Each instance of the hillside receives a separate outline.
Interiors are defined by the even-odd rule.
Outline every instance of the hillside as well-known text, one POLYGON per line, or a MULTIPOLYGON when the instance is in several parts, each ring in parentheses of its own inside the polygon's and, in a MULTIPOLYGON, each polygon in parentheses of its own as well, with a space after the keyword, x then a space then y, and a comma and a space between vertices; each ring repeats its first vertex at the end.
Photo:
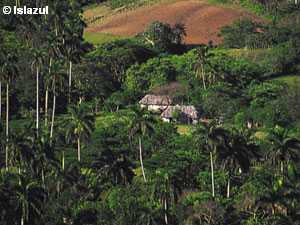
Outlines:
MULTIPOLYGON (((109 15, 106 10, 99 10, 98 14, 93 16, 98 17, 104 16, 102 20, 97 23, 91 24, 87 27, 86 32, 93 37, 97 34, 102 35, 105 33, 121 36, 133 36, 144 30, 147 25, 154 21, 159 21, 169 23, 169 24, 182 23, 186 26, 187 35, 185 39, 185 43, 190 44, 196 44, 207 43, 211 40, 215 43, 219 43, 223 40, 218 35, 220 28, 231 23, 240 18, 248 17, 257 20, 261 20, 257 16, 241 9, 233 8, 217 5, 213 5, 209 4, 205 1, 189 0, 181 0, 177 1, 165 1, 153 5, 140 7, 134 10, 121 12, 116 14, 109 15)), ((90 13, 86 13, 86 15, 90 15, 90 13)))

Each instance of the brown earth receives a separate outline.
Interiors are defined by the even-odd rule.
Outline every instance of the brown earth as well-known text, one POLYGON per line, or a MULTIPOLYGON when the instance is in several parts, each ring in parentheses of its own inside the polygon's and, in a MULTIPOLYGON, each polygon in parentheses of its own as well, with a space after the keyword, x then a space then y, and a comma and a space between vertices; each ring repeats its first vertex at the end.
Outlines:
POLYGON ((190 44, 195 44, 208 43, 211 39, 215 45, 219 43, 223 40, 218 35, 221 27, 231 24, 234 21, 240 18, 245 17, 251 18, 255 20, 260 20, 259 18, 252 14, 243 10, 208 4, 203 1, 193 0, 178 0, 180 1, 167 2, 139 8, 132 11, 123 12, 106 19, 100 24, 88 27, 87 32, 96 32, 107 33, 124 36, 133 36, 141 32, 153 21, 159 21, 168 23, 173 25, 176 23, 182 23, 186 26, 187 35, 185 39, 185 43, 190 44))

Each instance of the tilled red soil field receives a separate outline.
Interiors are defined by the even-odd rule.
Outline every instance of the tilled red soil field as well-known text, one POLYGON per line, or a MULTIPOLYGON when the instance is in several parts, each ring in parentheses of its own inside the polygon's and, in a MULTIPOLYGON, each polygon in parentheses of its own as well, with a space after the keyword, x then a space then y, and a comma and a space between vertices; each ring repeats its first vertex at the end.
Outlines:
POLYGON ((187 35, 185 39, 185 43, 190 44, 196 44, 207 43, 211 40, 215 44, 221 43, 222 39, 218 35, 220 28, 231 23, 236 20, 243 17, 248 17, 257 20, 261 20, 254 15, 246 11, 208 4, 203 1, 191 0, 181 0, 173 2, 156 4, 155 5, 142 7, 132 11, 124 12, 107 19, 100 24, 88 27, 87 32, 97 32, 114 34, 116 35, 133 36, 144 30, 147 25, 154 21, 160 21, 169 23, 173 25, 178 22, 185 24, 187 35))

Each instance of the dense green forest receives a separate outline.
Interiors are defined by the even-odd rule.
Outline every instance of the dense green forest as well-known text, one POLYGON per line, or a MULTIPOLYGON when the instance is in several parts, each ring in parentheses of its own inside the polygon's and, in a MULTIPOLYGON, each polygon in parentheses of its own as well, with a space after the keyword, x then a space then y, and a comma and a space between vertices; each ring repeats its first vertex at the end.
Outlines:
MULTIPOLYGON (((148 26, 145 31, 131 38, 110 41, 97 45, 85 42, 83 35, 86 25, 83 18, 84 7, 105 1, 73 0, 2 0, 0 6, 11 5, 38 7, 49 6, 49 15, 0 15, 0 225, 220 225, 300 225, 300 5, 297 1, 245 0, 235 1, 215 0, 213 4, 237 4, 258 12, 266 21, 262 22, 243 19, 221 29, 220 34, 224 41, 219 46, 212 43, 190 46, 183 43, 186 32, 184 24, 171 25, 157 21, 148 26), (176 105, 193 105, 199 113, 200 121, 196 124, 183 124, 178 118, 169 123, 162 121, 158 114, 139 106, 139 102, 146 94, 169 95, 176 105)), ((105 2, 113 8, 135 3, 139 0, 113 0, 105 2)), ((174 118, 180 117, 180 113, 174 112, 174 118)))

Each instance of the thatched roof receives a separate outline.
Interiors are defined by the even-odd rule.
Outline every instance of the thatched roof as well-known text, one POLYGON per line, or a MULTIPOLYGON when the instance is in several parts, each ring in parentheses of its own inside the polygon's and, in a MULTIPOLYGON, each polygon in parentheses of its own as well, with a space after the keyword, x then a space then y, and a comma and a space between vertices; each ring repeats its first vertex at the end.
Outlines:
POLYGON ((174 106, 169 106, 161 115, 162 118, 168 118, 166 119, 172 118, 175 111, 178 110, 188 117, 188 118, 195 119, 195 120, 198 119, 198 113, 195 107, 193 106, 181 106, 178 105, 174 106))
POLYGON ((151 95, 149 94, 142 98, 139 102, 139 104, 148 105, 155 105, 164 106, 168 106, 172 104, 172 100, 169 96, 163 95, 151 95))

